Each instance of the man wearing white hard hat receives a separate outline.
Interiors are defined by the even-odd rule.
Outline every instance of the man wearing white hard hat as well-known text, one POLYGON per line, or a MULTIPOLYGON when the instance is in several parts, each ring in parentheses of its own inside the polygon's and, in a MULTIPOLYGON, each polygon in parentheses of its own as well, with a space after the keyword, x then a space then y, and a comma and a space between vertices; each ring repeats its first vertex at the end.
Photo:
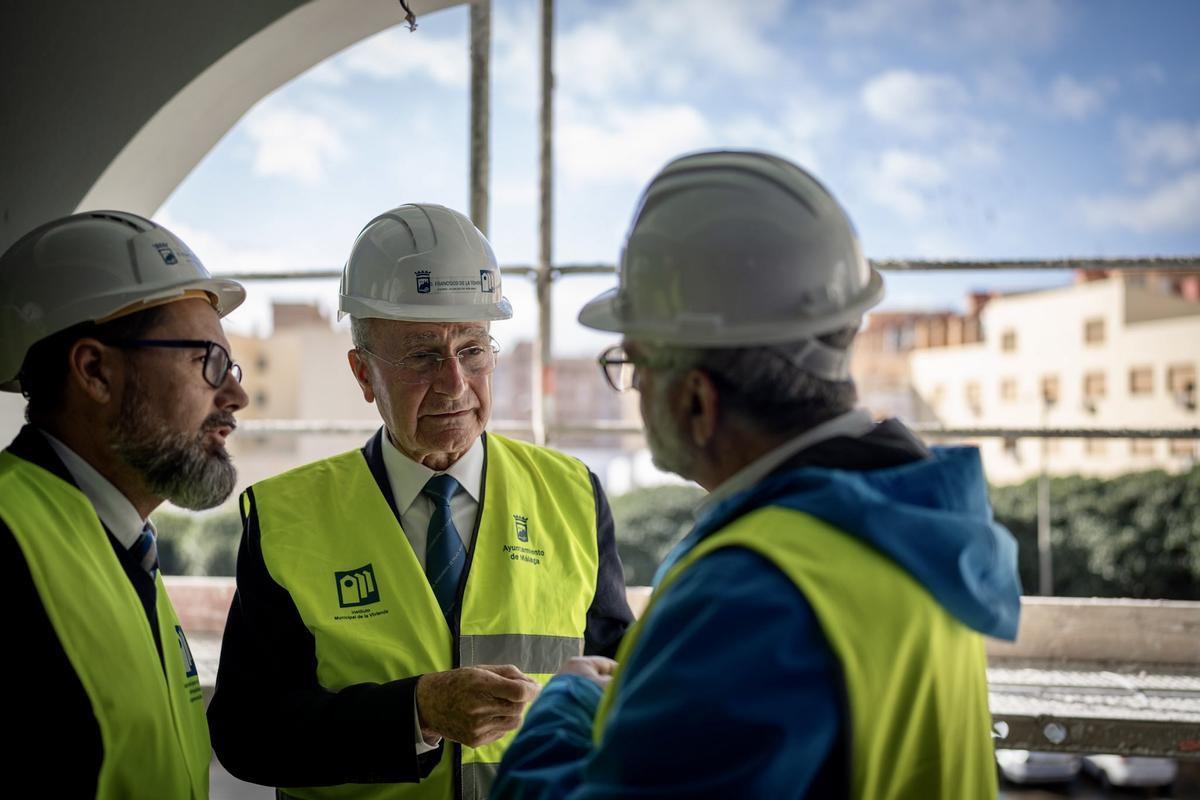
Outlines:
POLYGON ((224 445, 247 398, 219 320, 244 301, 244 289, 233 281, 213 279, 186 245, 166 229, 134 214, 104 211, 78 214, 45 224, 18 240, 0 259, 0 389, 26 395, 28 424, 0 456, 0 585, 7 622, 3 682, 8 691, 4 727, 7 762, 27 780, 40 784, 46 796, 125 798, 207 798, 211 751, 196 667, 159 573, 151 511, 165 500, 193 509, 210 508, 228 498, 236 476, 224 445))
POLYGON ((621 261, 618 288, 585 305, 579 320, 590 327, 622 334, 623 342, 600 357, 611 388, 638 390, 651 453, 660 467, 696 481, 711 492, 697 511, 697 524, 661 565, 647 611, 623 641, 617 659, 576 658, 542 692, 500 768, 493 797, 782 798, 984 798, 996 794, 982 635, 1015 638, 1019 606, 1014 539, 992 519, 978 453, 974 448, 928 449, 897 420, 875 421, 857 405, 849 368, 850 345, 864 313, 882 298, 882 277, 864 260, 854 229, 840 205, 814 177, 784 159, 761 153, 716 151, 685 156, 669 163, 643 194, 621 261))
POLYGON ((551 450, 484 432, 491 406, 491 377, 498 349, 489 325, 512 315, 490 245, 468 218, 440 205, 405 205, 382 214, 367 224, 354 243, 342 277, 339 309, 353 321, 349 365, 366 401, 376 403, 384 426, 362 449, 305 466, 252 486, 241 499, 245 529, 238 565, 238 593, 230 613, 210 721, 215 751, 231 773, 296 797, 485 798, 509 733, 519 725, 525 706, 566 658, 583 654, 613 655, 630 620, 609 506, 595 476, 581 462, 551 450))

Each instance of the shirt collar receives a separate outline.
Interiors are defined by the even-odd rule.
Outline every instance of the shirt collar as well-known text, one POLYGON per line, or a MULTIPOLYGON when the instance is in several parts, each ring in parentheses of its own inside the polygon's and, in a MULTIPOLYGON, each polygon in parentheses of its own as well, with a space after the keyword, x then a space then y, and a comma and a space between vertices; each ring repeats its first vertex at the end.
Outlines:
POLYGON ((854 409, 807 430, 748 464, 732 475, 705 497, 698 507, 696 513, 697 518, 703 517, 724 500, 757 484, 795 454, 826 440, 841 436, 856 438, 863 436, 875 426, 868 411, 864 409, 854 409))
POLYGON ((41 431, 65 466, 79 488, 91 503, 101 522, 126 549, 132 546, 141 534, 146 523, 128 498, 90 464, 66 445, 47 432, 41 431))
MULTIPOLYGON (((440 473, 414 461, 397 449, 391 440, 385 427, 382 437, 383 445, 382 453, 384 465, 393 494, 397 509, 401 515, 405 515, 430 478, 440 473)), ((456 479, 465 491, 477 502, 481 491, 484 456, 483 437, 479 437, 462 457, 443 472, 456 479)))

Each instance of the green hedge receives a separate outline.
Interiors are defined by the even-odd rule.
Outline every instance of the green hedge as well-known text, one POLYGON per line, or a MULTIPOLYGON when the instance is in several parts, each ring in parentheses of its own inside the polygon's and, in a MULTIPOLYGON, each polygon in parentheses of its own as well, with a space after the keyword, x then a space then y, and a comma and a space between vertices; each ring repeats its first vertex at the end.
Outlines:
MULTIPOLYGON (((1073 477, 1051 479, 1051 528, 1056 594, 1063 596, 1095 596, 1200 600, 1200 466, 1175 476, 1159 471, 1132 474, 1104 480, 1073 477)), ((648 585, 663 557, 692 527, 694 511, 705 493, 697 487, 672 485, 638 490, 611 498, 620 552, 628 585, 648 585)), ((153 516, 159 531, 160 559, 166 574, 234 575, 240 527, 238 513, 232 509, 196 514, 162 510, 153 516)), ((1026 593, 1037 588, 1036 480, 991 490, 997 519, 1014 532, 1020 545, 1019 566, 1026 593)))
POLYGON ((152 516, 158 535, 159 561, 165 575, 194 575, 235 576, 236 556, 241 533, 240 515, 235 507, 200 513, 171 510, 158 510, 152 516))
MULTIPOLYGON (((1050 480, 1052 557, 1055 595, 1200 600, 1200 465, 1185 473, 1173 475, 1160 471, 1127 474, 1113 479, 1055 478, 1050 480)), ((996 517, 1016 535, 1020 548, 1019 566, 1026 593, 1037 592, 1037 479, 1019 485, 991 490, 996 517)))
MULTIPOLYGON (((1200 466, 1186 473, 1173 475, 1159 471, 1130 474, 1111 479, 1059 478, 1051 480, 1051 533, 1056 595, 1200 600, 1200 466)), ((619 546, 629 585, 647 585, 664 555, 692 526, 692 514, 704 492, 694 487, 669 486, 639 490, 612 499, 619 546)), ((1020 485, 991 489, 996 518, 1013 532, 1019 542, 1019 567, 1026 594, 1037 592, 1037 524, 1036 479, 1020 485)))

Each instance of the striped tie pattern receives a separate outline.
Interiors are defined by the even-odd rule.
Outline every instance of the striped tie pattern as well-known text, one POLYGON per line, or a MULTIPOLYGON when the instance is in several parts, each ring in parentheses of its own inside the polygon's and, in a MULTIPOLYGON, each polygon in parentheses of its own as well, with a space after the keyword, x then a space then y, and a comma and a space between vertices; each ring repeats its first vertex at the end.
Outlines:
POLYGON ((442 474, 430 479, 421 492, 434 503, 434 509, 427 532, 425 570, 432 589, 447 620, 452 621, 458 588, 465 568, 466 552, 460 535, 454 523, 450 508, 450 500, 461 487, 453 476, 442 474))
POLYGON ((158 552, 154 530, 150 523, 146 522, 142 532, 129 550, 135 556, 152 579, 156 577, 159 567, 158 552))

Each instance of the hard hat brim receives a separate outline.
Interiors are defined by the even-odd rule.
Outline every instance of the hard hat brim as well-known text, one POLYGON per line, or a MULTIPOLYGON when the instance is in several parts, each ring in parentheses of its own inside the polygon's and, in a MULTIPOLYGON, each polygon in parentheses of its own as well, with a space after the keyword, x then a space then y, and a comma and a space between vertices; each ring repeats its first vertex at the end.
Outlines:
POLYGON ((371 318, 401 321, 426 322, 481 322, 509 320, 513 314, 511 305, 507 298, 502 297, 498 302, 482 304, 427 305, 395 304, 377 300, 366 300, 340 295, 338 320, 348 315, 354 318, 371 318))
POLYGON ((814 319, 797 316, 788 320, 749 324, 743 321, 727 327, 718 314, 709 315, 679 316, 672 320, 654 321, 633 319, 623 314, 619 288, 608 290, 587 303, 578 314, 578 322, 588 328, 621 334, 626 337, 664 344, 719 348, 777 344, 818 336, 858 324, 865 313, 883 298, 883 278, 877 270, 870 268, 868 283, 863 290, 837 313, 814 319))

